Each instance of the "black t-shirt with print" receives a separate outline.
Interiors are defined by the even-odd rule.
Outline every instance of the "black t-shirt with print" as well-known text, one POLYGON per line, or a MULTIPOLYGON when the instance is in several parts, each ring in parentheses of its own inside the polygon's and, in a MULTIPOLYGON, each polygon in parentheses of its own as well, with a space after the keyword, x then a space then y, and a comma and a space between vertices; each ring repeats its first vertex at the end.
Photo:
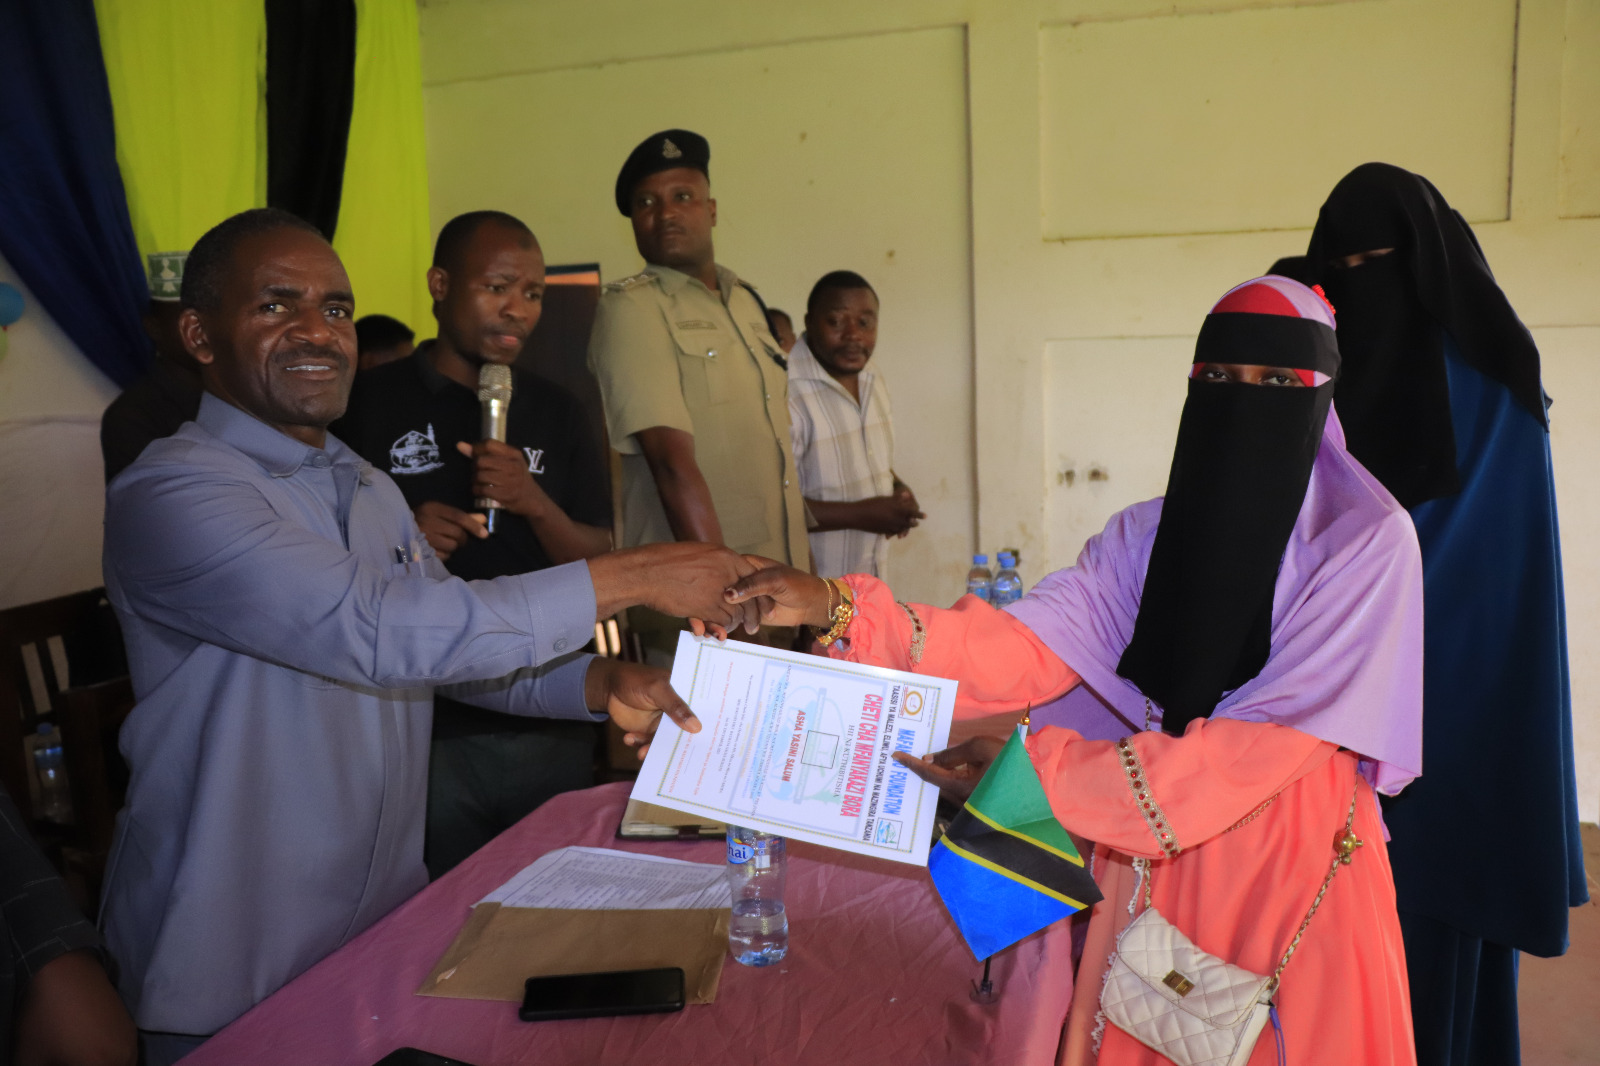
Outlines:
MULTIPOLYGON (((333 434, 395 481, 412 509, 433 500, 471 513, 476 510, 471 489, 473 460, 457 451, 457 441, 478 442, 481 431, 481 407, 475 392, 447 378, 431 365, 431 340, 418 347, 413 356, 358 373, 345 416, 329 428, 333 434)), ((613 518, 605 465, 579 400, 560 385, 515 368, 513 393, 507 419, 506 443, 524 452, 537 483, 573 521, 609 529, 613 518)), ((485 539, 469 538, 444 564, 453 575, 472 580, 529 572, 553 565, 526 519, 504 511, 496 518, 496 533, 485 539)))

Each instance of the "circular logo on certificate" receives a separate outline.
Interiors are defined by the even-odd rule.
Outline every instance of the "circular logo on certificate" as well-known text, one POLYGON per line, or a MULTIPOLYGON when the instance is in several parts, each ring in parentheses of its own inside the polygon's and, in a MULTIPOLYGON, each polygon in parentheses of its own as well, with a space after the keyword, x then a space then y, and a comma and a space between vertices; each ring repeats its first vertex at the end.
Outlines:
POLYGON ((911 691, 906 694, 902 710, 904 717, 915 718, 919 716, 924 706, 924 697, 920 691, 911 691))

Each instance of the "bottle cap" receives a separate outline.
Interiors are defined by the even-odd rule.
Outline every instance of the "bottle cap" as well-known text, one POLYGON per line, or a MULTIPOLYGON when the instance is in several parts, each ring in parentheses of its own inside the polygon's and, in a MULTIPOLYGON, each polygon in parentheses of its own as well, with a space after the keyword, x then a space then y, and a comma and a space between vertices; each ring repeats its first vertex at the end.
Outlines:
POLYGON ((1000 565, 1004 568, 1010 568, 1014 566, 1015 562, 1014 558, 1009 552, 1001 552, 998 557, 1000 565))
POLYGON ((980 553, 973 556, 973 563, 976 565, 986 565, 988 561, 988 555, 980 553))

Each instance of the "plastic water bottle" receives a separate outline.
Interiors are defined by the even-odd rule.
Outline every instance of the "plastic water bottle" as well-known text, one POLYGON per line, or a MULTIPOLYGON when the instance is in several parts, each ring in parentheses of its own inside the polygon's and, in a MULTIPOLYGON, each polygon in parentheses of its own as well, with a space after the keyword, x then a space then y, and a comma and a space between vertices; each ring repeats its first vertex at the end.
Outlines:
POLYGON ((1015 568, 1016 564, 1015 558, 1008 552, 1001 552, 998 558, 1000 569, 991 586, 990 603, 998 609, 1017 601, 1022 597, 1023 587, 1021 578, 1015 568))
POLYGON ((990 598, 990 587, 994 577, 987 565, 989 557, 985 554, 975 554, 972 559, 973 565, 967 576, 967 593, 978 596, 987 602, 990 598))
POLYGON ((38 818, 60 824, 71 822, 71 800, 65 774, 63 749, 59 737, 50 723, 43 723, 38 728, 33 750, 34 761, 39 783, 39 797, 38 818))
POLYGON ((727 835, 728 866, 732 903, 732 914, 729 929, 730 950, 737 962, 749 966, 767 966, 782 960, 788 950, 788 925, 784 901, 786 877, 786 843, 783 837, 729 824, 727 835))

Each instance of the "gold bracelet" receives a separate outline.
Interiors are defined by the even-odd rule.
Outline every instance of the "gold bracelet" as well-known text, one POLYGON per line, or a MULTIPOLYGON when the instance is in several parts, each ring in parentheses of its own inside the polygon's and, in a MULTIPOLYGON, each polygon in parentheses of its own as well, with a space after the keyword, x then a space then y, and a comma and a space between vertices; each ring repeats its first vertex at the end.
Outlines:
MULTIPOLYGON (((840 601, 837 607, 833 607, 830 616, 832 624, 828 631, 817 635, 817 642, 825 647, 831 645, 842 636, 853 618, 854 612, 853 596, 847 585, 837 579, 825 578, 830 588, 838 592, 840 601)), ((833 600, 830 594, 830 605, 833 600)))
MULTIPOLYGON (((823 578, 827 599, 825 618, 826 618, 831 628, 835 613, 834 602, 835 591, 832 583, 828 578, 823 578)), ((825 630, 820 627, 812 626, 813 633, 820 639, 825 630)))

